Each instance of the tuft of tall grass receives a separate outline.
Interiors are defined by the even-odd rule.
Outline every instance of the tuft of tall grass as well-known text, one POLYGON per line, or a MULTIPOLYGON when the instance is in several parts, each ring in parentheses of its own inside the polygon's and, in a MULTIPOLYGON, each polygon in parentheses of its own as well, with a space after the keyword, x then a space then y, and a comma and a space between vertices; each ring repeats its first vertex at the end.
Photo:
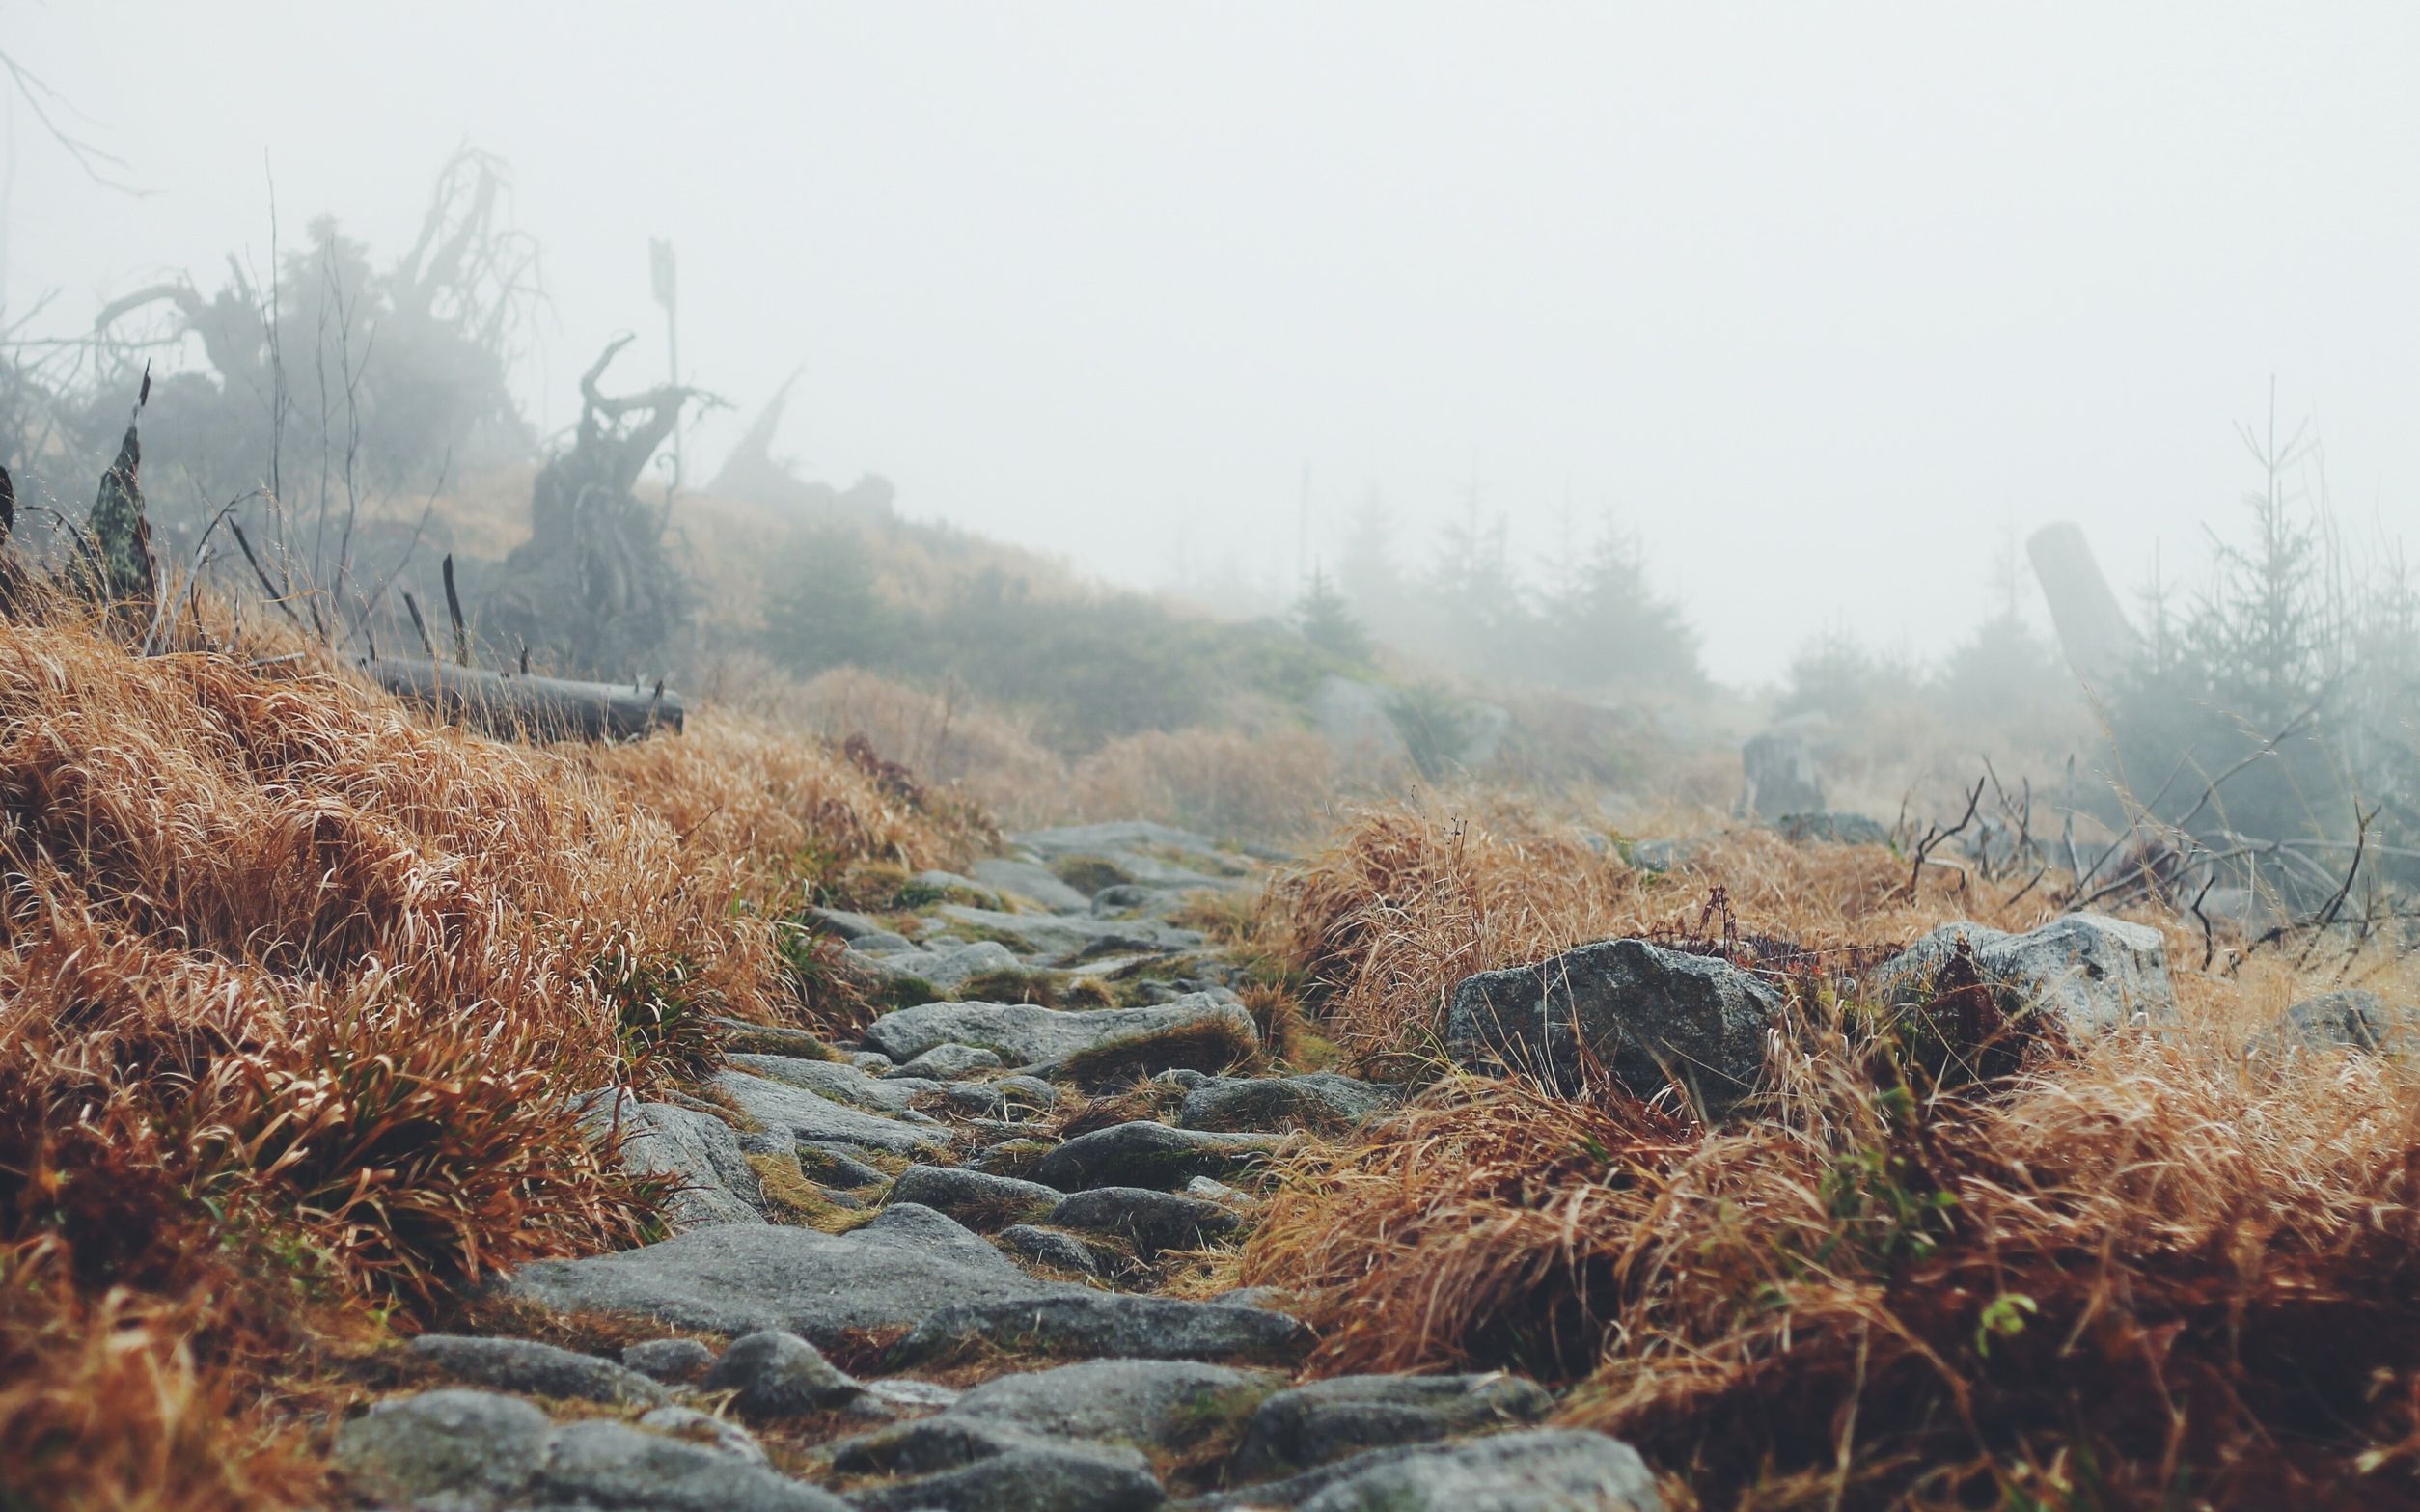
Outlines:
POLYGON ((711 1067, 728 1023, 810 1016, 779 920, 821 870, 866 862, 947 865, 987 823, 976 812, 923 804, 833 748, 707 713, 684 735, 616 748, 509 746, 420 722, 323 655, 266 669, 203 651, 140 658, 71 610, 0 621, 0 1506, 205 1508, 281 1501, 309 1475, 284 1470, 261 1413, 316 1340, 384 1318, 402 1326, 497 1266, 646 1238, 660 1189, 625 1173, 577 1116, 589 1093, 611 1084, 662 1091, 711 1067), (145 1390, 153 1400, 119 1419, 69 1411, 82 1391, 104 1411, 145 1390), (155 1442, 139 1455, 112 1448, 136 1432, 155 1442))
MULTIPOLYGON (((1563 1417, 1628 1437, 1704 1507, 2257 1507, 2420 1503, 2420 1108, 2408 1073, 2379 1059, 2316 1057, 2282 1076, 2251 1075, 2241 1053, 2244 1029, 2306 983, 2278 969, 2223 981, 2179 967, 2184 1028, 2041 1050, 2009 1076, 1955 1086, 1931 1083, 1889 1019, 1819 978, 1797 979, 1769 1090, 1744 1118, 1712 1132, 1604 1085, 1580 1097, 1446 1074, 1408 1112, 1345 1145, 1297 1150, 1242 1260, 1242 1280, 1287 1288, 1320 1333, 1315 1372, 1515 1367, 1576 1386, 1563 1417)), ((1273 928, 1291 931, 1351 1043, 1392 1049, 1432 1020, 1444 977, 1600 934, 1636 931, 1712 874, 1730 876, 1741 926, 1825 944, 1906 936, 1954 911, 2021 925, 2024 899, 1893 893, 1905 866, 1846 852, 1788 854, 1746 839, 1715 849, 1696 876, 1647 886, 1603 866, 1521 882, 1533 866, 1581 860, 1524 832, 1455 833, 1399 811, 1377 813, 1276 895, 1273 928)))
POLYGON ((1835 948, 1911 939, 1946 916, 2017 930, 2044 921, 2051 912, 2039 888, 2024 898, 1980 885, 1954 893, 1929 875, 1915 899, 1903 894, 1909 866, 1884 847, 1792 846, 1770 830, 1718 834, 1668 875, 1635 872, 1604 840, 1500 792, 1431 793, 1353 810, 1330 843, 1272 877, 1251 941, 1298 976, 1328 1032, 1361 1063, 1400 1073, 1436 1054, 1452 988, 1470 974, 1536 961, 1583 943, 1665 930, 1688 933, 1719 927, 1707 911, 1717 887, 1740 933, 1835 948))

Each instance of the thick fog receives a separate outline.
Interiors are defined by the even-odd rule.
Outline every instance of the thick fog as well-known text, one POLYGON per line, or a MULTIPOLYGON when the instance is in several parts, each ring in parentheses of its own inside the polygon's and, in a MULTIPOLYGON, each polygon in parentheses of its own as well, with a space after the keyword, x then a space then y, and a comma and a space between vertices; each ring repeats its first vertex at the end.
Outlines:
POLYGON ((212 288, 229 247, 268 263, 271 179, 286 238, 325 211, 382 252, 408 241, 444 155, 467 140, 510 162, 518 225, 543 242, 551 313, 517 381, 542 425, 571 420, 575 375, 615 330, 639 331, 634 371, 663 365, 647 238, 678 247, 684 374, 737 406, 694 433, 696 476, 790 371, 802 368, 782 446, 826 479, 888 475, 905 510, 1060 552, 1114 580, 1217 591, 1226 560, 1281 600, 1294 584, 1306 467, 1314 557, 1373 489, 1405 520, 1407 558, 1427 557, 1440 519, 1502 511, 1524 557, 1546 559, 1609 508, 1642 534, 1658 579, 1686 601, 1718 677, 1765 679, 1826 624, 1925 656, 1974 623, 2004 531, 2080 518, 2122 590, 2145 575, 2157 541, 2174 568, 2254 479, 2232 425, 2262 418, 2272 375, 2286 419, 2315 418, 2334 509, 2351 531, 2420 527, 2420 13, 2385 6, 1735 7, 1373 5, 194 4, 14 1, 0 8, 0 47, 56 90, 62 124, 122 158, 135 197, 96 185, 18 102, 9 116, 7 309, 59 290, 37 328, 71 334, 105 297, 177 268, 212 288))

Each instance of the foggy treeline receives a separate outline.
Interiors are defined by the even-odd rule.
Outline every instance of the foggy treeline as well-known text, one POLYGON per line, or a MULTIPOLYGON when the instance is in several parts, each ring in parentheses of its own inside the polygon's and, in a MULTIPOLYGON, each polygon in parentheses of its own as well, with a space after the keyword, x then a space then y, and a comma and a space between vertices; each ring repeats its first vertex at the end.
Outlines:
MULTIPOLYGON (((36 335, 40 308, 13 317, 0 355, 0 454, 33 509, 20 538, 65 540, 147 371, 158 378, 140 421, 156 551, 238 597, 266 591, 310 607, 319 634, 358 654, 413 647, 436 611, 435 561, 458 565, 471 634, 488 664, 629 679, 720 677, 740 655, 805 688, 842 671, 887 678, 942 708, 963 740, 987 718, 1048 759, 1078 763, 1123 740, 1220 730, 1300 755, 1322 783, 1437 782, 1485 770, 1533 785, 1634 791, 1668 779, 1673 754, 1772 727, 1801 737, 1869 810, 1954 799, 1977 758, 2057 811, 2121 830, 2143 817, 2182 829, 2137 869, 2306 901, 2339 885, 2352 861, 2401 873, 2420 834, 2413 701, 2420 680, 2420 602, 2394 542, 2351 542, 2318 488, 2312 435, 2244 432, 2257 487, 2210 510, 2209 564, 2182 578, 2156 564, 2111 564, 2134 594, 2131 654, 2085 686, 2044 623, 2014 531, 1963 548, 1976 617, 1911 647, 1879 649, 1843 629, 1794 630, 1826 615, 1814 584, 1800 603, 1741 606, 1793 648, 1775 686, 1725 687, 1703 665, 1701 624, 1661 585, 1658 563, 1616 511, 1566 525, 1552 555, 1516 553, 1506 513, 1471 496, 1443 525, 1421 525, 1373 492, 1306 568, 1282 615, 1103 586, 1064 564, 902 512, 879 478, 842 488, 811 481, 770 450, 785 395, 755 399, 757 421, 715 479, 678 491, 666 471, 668 437, 719 399, 686 386, 605 393, 617 339, 582 377, 580 424, 541 437, 512 384, 545 298, 541 248, 513 223, 511 174, 500 158, 463 148, 442 165, 409 245, 378 250, 320 214, 260 267, 231 254, 218 279, 175 276, 117 293, 81 336, 36 335), (204 546, 221 517, 243 534, 243 555, 204 546)), ((1891 594, 1882 578, 1841 591, 1891 594)))

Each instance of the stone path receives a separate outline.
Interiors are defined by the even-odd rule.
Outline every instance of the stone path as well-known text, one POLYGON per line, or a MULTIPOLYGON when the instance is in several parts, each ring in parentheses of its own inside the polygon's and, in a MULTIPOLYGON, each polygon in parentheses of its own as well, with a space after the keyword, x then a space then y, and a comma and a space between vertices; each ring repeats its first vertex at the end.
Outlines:
POLYGON ((1169 1254, 1234 1238, 1254 1223, 1259 1168, 1291 1141, 1334 1136, 1389 1109, 1394 1089, 1337 1075, 1222 1075, 1259 1044, 1236 964, 1171 918, 1203 890, 1247 886, 1253 867, 1198 837, 1141 822, 1032 833, 967 876, 922 875, 915 935, 859 914, 823 914, 858 962, 909 1001, 831 1059, 805 1037, 758 1031, 693 1098, 655 1104, 601 1093, 585 1117, 625 1131, 625 1160, 681 1179, 669 1239, 631 1251, 528 1265, 501 1284, 535 1333, 622 1343, 583 1352, 521 1337, 422 1336, 398 1369, 415 1385, 339 1427, 336 1459, 364 1504, 453 1512, 591 1508, 735 1512, 1122 1512, 1170 1506, 1347 1509, 1657 1509, 1663 1505, 1637 1454, 1605 1435, 1538 1426, 1555 1407, 1545 1388, 1508 1376, 1360 1377, 1294 1384, 1309 1335, 1277 1297, 1243 1292, 1202 1302, 1154 1294, 1169 1254), (1074 998, 1076 982, 1105 982, 1119 1005, 1074 1009, 956 1000, 961 984, 1007 970, 1074 998), (1136 1115, 1056 1137, 1065 1100, 1143 1078, 1150 1093, 1114 1101, 1136 1115))

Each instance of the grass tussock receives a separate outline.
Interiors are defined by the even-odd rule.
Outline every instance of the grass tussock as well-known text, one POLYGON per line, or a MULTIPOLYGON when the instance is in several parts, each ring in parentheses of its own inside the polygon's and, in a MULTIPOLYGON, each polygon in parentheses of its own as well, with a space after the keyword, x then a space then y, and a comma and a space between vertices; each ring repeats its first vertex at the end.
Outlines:
POLYGON ((499 1265, 646 1238, 659 1191, 623 1173, 574 1116, 581 1094, 613 1083, 664 1094, 716 1062, 723 1022, 797 1019, 799 992, 772 909, 816 868, 878 857, 921 866, 949 860, 982 821, 918 795, 844 753, 705 716, 684 736, 616 749, 528 750, 427 726, 336 671, 256 670, 218 654, 139 657, 69 613, 0 623, 0 1506, 200 1508, 282 1500, 276 1432, 252 1419, 301 1388, 289 1377, 311 1343, 387 1317, 405 1325, 499 1265), (138 1395, 151 1415, 71 1416, 69 1406, 138 1395), (143 1455, 110 1448, 138 1431, 152 1441, 143 1455))
POLYGON ((252 1512, 264 1505, 296 1505, 323 1493, 322 1479, 299 1432, 238 1397, 226 1375, 199 1366, 190 1341, 198 1331, 197 1302, 143 1299, 122 1290, 92 1298, 77 1288, 61 1247, 40 1239, 0 1249, 0 1489, 11 1507, 51 1505, 105 1512, 172 1507, 198 1512, 252 1512))
POLYGON ((1882 847, 1796 847, 1762 830, 1719 836, 1682 867, 1660 877, 1636 871, 1572 826, 1555 824, 1526 805, 1491 796, 1458 804, 1436 798, 1391 802, 1358 811, 1328 846, 1275 876, 1248 944, 1297 981, 1327 1034, 1362 1065, 1399 1075, 1435 1055, 1452 987, 1469 974, 1535 961, 1581 944, 1660 930, 1719 934, 1724 920, 1708 909, 1719 886, 1739 933, 1845 947, 1907 939, 1945 917, 1964 917, 1999 927, 2023 928, 2049 916, 2040 892, 2012 905, 1979 888, 1951 894, 1931 875, 1915 899, 1906 895, 1909 865, 1882 847))
MULTIPOLYGON (((2312 1057, 2282 1077, 2246 1072, 2242 1031, 2307 983, 2281 967, 2214 981, 2178 949, 2185 1030, 2040 1052, 2009 1078, 1956 1088, 1933 1084, 1894 1023, 1802 978, 1767 1097, 1714 1133, 1606 1086, 1580 1098, 1448 1076, 1409 1112, 1350 1144, 1297 1151, 1240 1265, 1243 1281, 1288 1288, 1321 1333, 1314 1373, 1510 1366, 1576 1387, 1563 1417, 1629 1438, 1701 1507, 2130 1508, 2420 1505, 2420 1109, 2407 1073, 2380 1060, 2312 1057)), ((1291 921, 1356 1044, 1392 1050, 1382 1014, 1427 1027, 1449 975, 1661 921, 1657 904, 1693 878, 1649 888, 1601 863, 1579 887, 1561 868, 1583 859, 1531 834, 1451 834, 1400 811, 1376 815, 1278 896, 1312 910, 1291 921), (1501 874, 1546 863, 1534 890, 1501 874)), ((1906 870, 1839 851, 1755 856, 1760 885, 1740 897, 1740 925, 1825 944, 1907 936, 1954 912, 2021 925, 2021 906, 1896 893, 1906 870)))
POLYGON ((1161 1070, 1183 1068, 1216 1075, 1256 1068, 1261 1059, 1260 1035, 1221 1018, 1154 1032, 1134 1034, 1084 1048, 1057 1062, 1056 1074, 1083 1088, 1093 1089, 1115 1086, 1161 1070))

